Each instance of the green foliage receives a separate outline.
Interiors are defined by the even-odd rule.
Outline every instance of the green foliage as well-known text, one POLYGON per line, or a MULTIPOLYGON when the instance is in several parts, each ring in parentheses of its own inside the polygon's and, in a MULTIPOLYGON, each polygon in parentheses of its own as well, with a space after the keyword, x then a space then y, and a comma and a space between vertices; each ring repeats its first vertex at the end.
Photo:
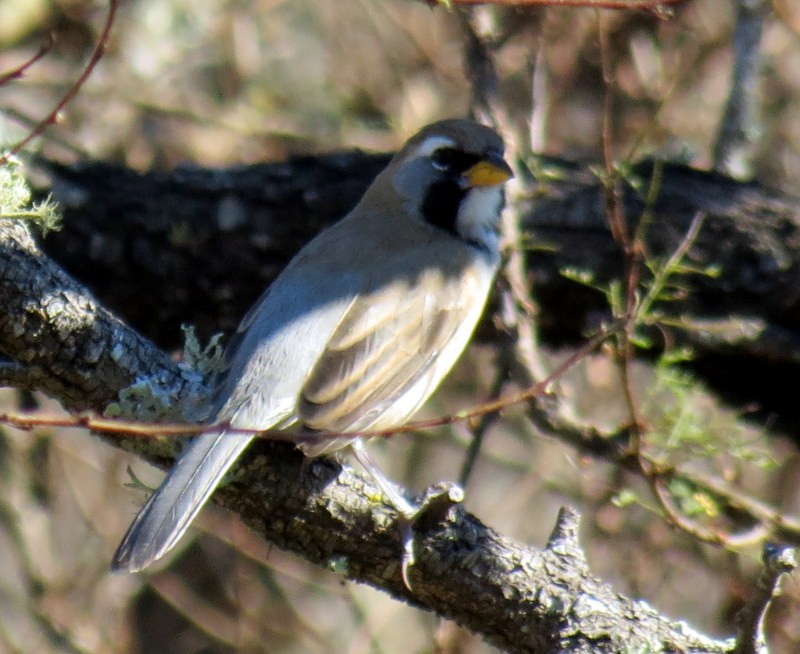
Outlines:
POLYGON ((181 328, 184 333, 184 342, 183 363, 189 368, 206 377, 217 372, 221 366, 224 349, 221 342, 223 334, 217 333, 211 337, 208 344, 204 347, 199 342, 193 325, 184 324, 181 328))
POLYGON ((769 468, 775 465, 763 443, 761 430, 745 424, 740 413, 720 407, 705 390, 701 383, 680 365, 691 359, 691 351, 685 348, 665 352, 656 362, 654 382, 648 389, 642 404, 642 411, 648 421, 649 429, 646 437, 648 445, 658 449, 663 457, 673 464, 683 460, 697 459, 748 462, 762 468, 769 468))
POLYGON ((717 517, 720 513, 720 507, 714 497, 696 487, 682 478, 676 478, 669 481, 669 488, 672 498, 677 502, 682 514, 692 518, 696 518, 700 517, 711 518, 717 517))
POLYGON ((21 172, 19 163, 12 158, 0 167, 0 219, 15 220, 26 220, 37 227, 43 235, 60 229, 60 216, 57 205, 50 197, 40 202, 32 202, 32 194, 27 182, 21 172))
MULTIPOLYGON (((742 473, 747 465, 769 470, 777 465, 759 428, 748 424, 741 413, 723 407, 684 366, 693 359, 693 351, 688 347, 672 347, 662 351, 654 366, 652 378, 638 394, 638 408, 646 430, 642 435, 642 443, 648 454, 667 468, 690 463, 724 479, 742 473)), ((633 296, 634 306, 630 307, 626 280, 616 279, 600 283, 588 272, 577 269, 561 270, 565 277, 603 294, 613 317, 619 320, 631 320, 624 336, 637 348, 651 351, 664 342, 653 328, 668 329, 716 340, 755 338, 763 327, 740 319, 701 324, 691 321, 671 310, 669 306, 685 299, 690 290, 686 276, 697 275, 716 278, 721 271, 718 265, 697 266, 688 261, 688 256, 702 231, 705 215, 697 214, 673 252, 657 257, 650 255, 645 245, 661 178, 661 168, 656 164, 651 180, 637 178, 630 169, 620 166, 614 171, 632 188, 642 195, 645 205, 636 227, 632 248, 644 254, 636 277, 637 287, 633 296)), ((718 497, 677 475, 667 480, 669 493, 679 512, 688 518, 714 522, 724 511, 718 497)), ((635 491, 623 487, 611 500, 619 508, 635 505, 650 509, 635 491)), ((601 181, 607 183, 605 171, 598 171, 601 181)))
POLYGON ((618 508, 623 508, 640 503, 641 502, 640 498, 636 492, 629 488, 623 488, 611 498, 611 503, 618 508))

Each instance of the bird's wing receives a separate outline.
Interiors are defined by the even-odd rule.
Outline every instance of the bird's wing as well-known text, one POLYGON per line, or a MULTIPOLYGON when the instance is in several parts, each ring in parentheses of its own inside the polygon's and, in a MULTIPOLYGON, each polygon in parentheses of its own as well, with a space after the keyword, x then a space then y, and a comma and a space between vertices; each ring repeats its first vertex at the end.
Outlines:
POLYGON ((348 308, 305 382, 297 408, 297 415, 304 424, 314 429, 342 432, 395 427, 406 421, 435 389, 465 346, 483 307, 491 276, 466 268, 449 275, 436 266, 430 266, 413 278, 400 277, 358 297, 348 308))
POLYGON ((150 497, 127 532, 113 559, 112 569, 132 572, 146 568, 173 547, 211 496, 225 474, 252 440, 253 434, 240 431, 285 427, 293 422, 296 400, 305 377, 350 303, 347 291, 351 282, 342 275, 322 277, 325 283, 313 285, 293 266, 273 284, 243 320, 227 351, 225 367, 218 381, 214 423, 234 426, 238 431, 212 430, 193 439, 168 474, 161 486, 150 497))

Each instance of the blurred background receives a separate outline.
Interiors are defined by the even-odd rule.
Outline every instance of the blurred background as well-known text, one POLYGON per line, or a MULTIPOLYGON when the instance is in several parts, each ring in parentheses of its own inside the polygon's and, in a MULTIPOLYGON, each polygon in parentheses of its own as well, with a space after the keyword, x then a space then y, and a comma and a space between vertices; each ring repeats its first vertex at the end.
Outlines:
MULTIPOLYGON (((261 162, 352 147, 389 152, 425 123, 468 112, 471 91, 463 67, 463 34, 454 13, 408 0, 206 0, 129 0, 120 4, 109 48, 85 86, 34 148, 53 159, 70 163, 89 158, 117 161, 139 170, 168 169, 182 163, 215 166, 261 162)), ((145 576, 109 576, 107 567, 114 548, 145 496, 126 487, 129 465, 146 484, 157 486, 160 472, 77 431, 23 431, 0 428, 0 652, 265 652, 284 653, 495 652, 476 636, 263 544, 228 513, 211 506, 158 572, 145 576)), ((501 533, 543 547, 561 504, 575 504, 584 515, 582 536, 592 570, 622 593, 647 600, 661 611, 720 637, 733 632, 732 616, 748 593, 759 568, 759 551, 729 552, 703 546, 667 526, 636 481, 557 442, 539 437, 512 409, 491 428, 467 488, 466 507, 501 533), (622 488, 640 492, 638 501, 627 501, 622 488)), ((659 154, 707 168, 729 88, 735 6, 725 0, 688 0, 669 21, 636 12, 603 12, 616 80, 612 101, 615 153, 621 158, 659 154)), ((599 160, 604 95, 596 12, 584 9, 549 8, 493 12, 505 37, 497 50, 502 98, 518 125, 530 120, 533 100, 541 129, 536 147, 549 154, 599 160)), ((79 0, 4 0, 0 5, 0 73, 23 63, 53 34, 54 48, 20 80, 0 87, 0 138, 11 142, 47 113, 81 71, 96 42, 108 9, 104 3, 79 0)), ((755 160, 755 178, 797 196, 800 174, 800 7, 795 0, 773 0, 763 35, 763 128, 755 160)), ((756 495, 787 510, 798 510, 800 472, 794 448, 779 438, 764 438, 765 424, 750 424, 692 383, 685 391, 720 443, 716 456, 732 443, 754 464, 736 477, 756 495)), ((458 479, 471 435, 462 424, 420 437, 403 436, 374 448, 389 476, 418 491, 439 479, 458 479)), ((589 359, 559 387, 579 418, 611 430, 625 414, 613 366, 601 356, 589 359)), ((490 394, 495 352, 486 345, 472 347, 425 412, 438 416, 480 402, 490 394)), ((769 629, 775 653, 800 650, 800 581, 786 580, 783 597, 772 609, 769 629)), ((643 363, 634 370, 652 422, 667 419, 659 375, 643 363)), ((51 399, 0 389, 0 411, 29 407, 58 410, 51 399)))

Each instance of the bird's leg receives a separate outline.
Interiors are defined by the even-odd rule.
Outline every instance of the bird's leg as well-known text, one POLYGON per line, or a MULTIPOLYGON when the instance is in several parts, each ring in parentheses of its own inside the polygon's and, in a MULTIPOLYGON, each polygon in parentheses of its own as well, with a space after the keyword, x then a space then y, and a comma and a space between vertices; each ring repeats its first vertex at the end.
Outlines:
POLYGON ((390 502, 399 513, 403 553, 401 559, 401 573, 404 584, 408 589, 412 591, 408 572, 415 562, 413 529, 413 525, 424 506, 415 506, 399 493, 396 487, 381 471, 366 449, 362 439, 358 438, 352 443, 351 447, 356 459, 370 475, 390 502))
POLYGON ((401 573, 404 585, 412 591, 408 572, 415 562, 413 525, 429 510, 441 517, 446 509, 463 500, 463 490, 455 483, 441 483, 427 489, 420 504, 413 504, 400 494, 394 484, 383 474, 367 451, 361 439, 356 439, 351 445, 355 458, 370 475, 399 514, 403 552, 401 562, 401 573))
POLYGON ((351 445, 354 456, 359 463, 370 475, 393 506, 401 515, 405 519, 411 523, 415 520, 421 507, 417 506, 413 504, 403 497, 395 486, 381 471, 366 449, 362 439, 358 438, 351 445))

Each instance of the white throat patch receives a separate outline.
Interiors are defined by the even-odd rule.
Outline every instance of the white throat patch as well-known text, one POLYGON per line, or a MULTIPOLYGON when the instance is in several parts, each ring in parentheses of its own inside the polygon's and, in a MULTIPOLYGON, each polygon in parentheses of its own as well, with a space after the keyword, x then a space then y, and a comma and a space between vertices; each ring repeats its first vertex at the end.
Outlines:
POLYGON ((486 187, 473 187, 462 201, 458 213, 456 229, 463 240, 475 242, 490 252, 495 253, 499 251, 500 212, 503 205, 503 189, 501 185, 486 187))

